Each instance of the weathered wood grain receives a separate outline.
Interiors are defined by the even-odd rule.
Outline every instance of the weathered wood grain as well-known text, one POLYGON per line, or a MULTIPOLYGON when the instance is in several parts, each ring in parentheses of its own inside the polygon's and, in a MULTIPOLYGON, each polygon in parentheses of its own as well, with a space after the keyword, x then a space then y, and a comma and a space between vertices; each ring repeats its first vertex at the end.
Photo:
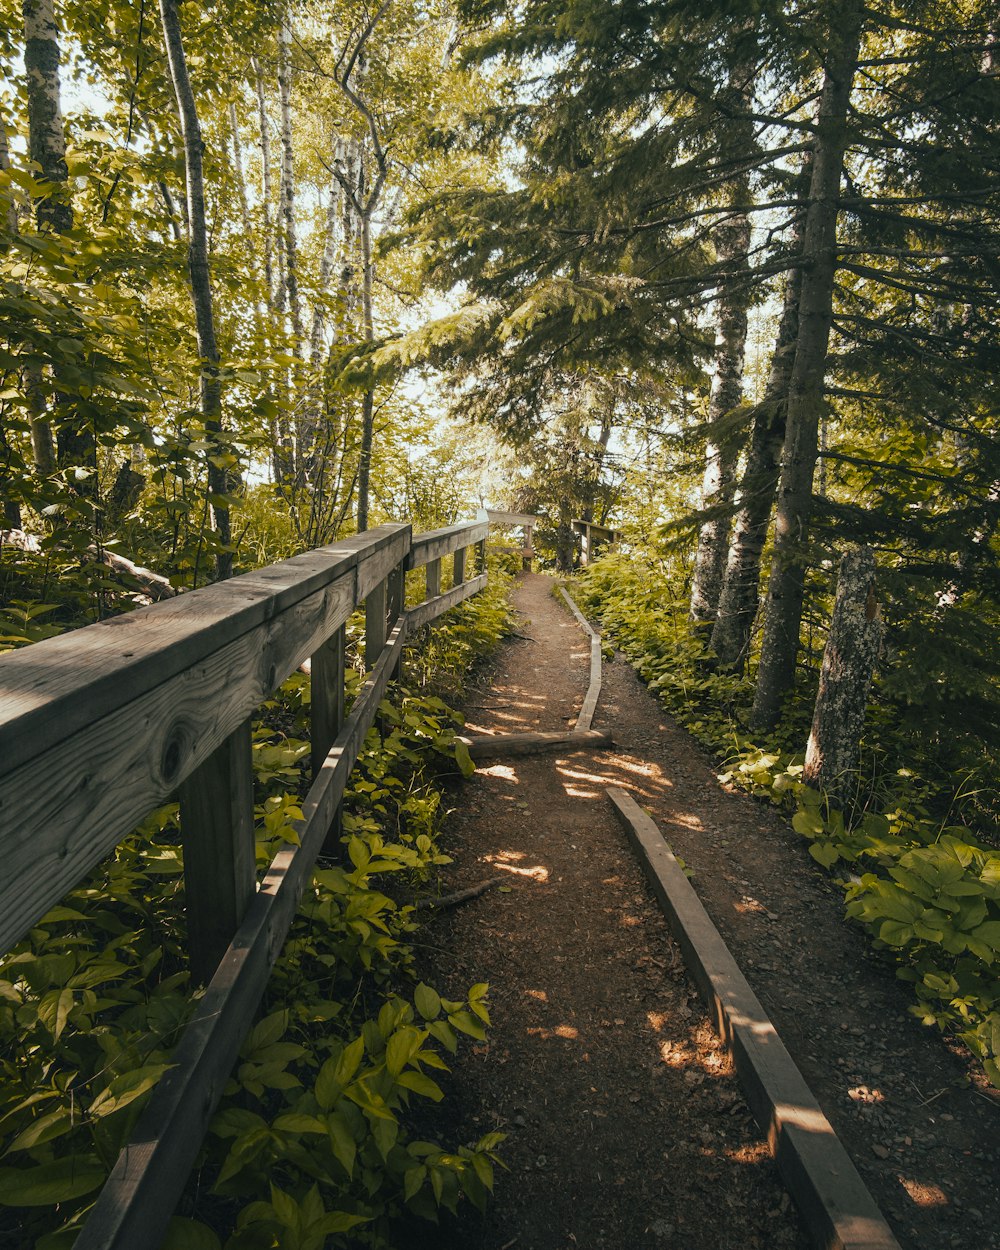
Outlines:
MULTIPOLYGON (((310 710, 311 774, 314 781, 345 722, 346 626, 341 626, 312 656, 310 710)), ((330 827, 323 849, 324 853, 335 857, 342 851, 339 842, 342 826, 341 811, 338 807, 330 827)))
POLYGON ((183 854, 188 948, 193 981, 201 985, 209 980, 238 928, 256 889, 253 784, 251 753, 251 724, 248 718, 182 783, 179 793, 183 854))
POLYGON ((407 550, 409 526, 388 525, 280 563, 95 625, 44 641, 0 657, 0 777, 16 770, 44 750, 145 694, 244 635, 358 570, 359 600, 407 550))
POLYGON ((453 587, 449 590, 409 610, 406 614, 410 632, 430 623, 438 617, 464 600, 479 592, 487 583, 487 574, 483 574, 453 587))
POLYGON ((387 584, 385 579, 371 588, 365 600, 365 637, 364 650, 366 671, 373 668, 385 644, 387 633, 387 584))
POLYGON ((379 660, 365 682, 303 805, 303 821, 297 824, 301 844, 278 853, 173 1056, 173 1067, 164 1075, 142 1115, 129 1145, 122 1151, 75 1246, 77 1250, 156 1250, 165 1235, 166 1225, 186 1181, 281 947, 353 766, 400 655, 406 631, 405 619, 395 627, 379 660))
POLYGON ((560 593, 590 640, 590 669, 588 690, 575 724, 576 730, 587 730, 591 729, 602 686, 602 654, 600 634, 593 628, 564 587, 560 587, 560 593))
POLYGON ((441 559, 437 558, 428 562, 425 567, 426 577, 426 588, 425 601, 436 598, 441 592, 441 559))
POLYGON ((466 579, 465 569, 466 559, 466 548, 463 547, 456 550, 454 554, 453 567, 453 586, 457 587, 463 583, 466 579))
POLYGON ((750 1106, 765 1136, 815 1245, 823 1250, 899 1250, 899 1245, 836 1134, 654 822, 626 791, 610 786, 608 794, 720 1033, 730 1048, 750 1106))
POLYGON ((468 546, 486 539, 490 525, 486 521, 461 523, 415 536, 406 563, 407 570, 414 569, 454 552, 457 548, 468 546))

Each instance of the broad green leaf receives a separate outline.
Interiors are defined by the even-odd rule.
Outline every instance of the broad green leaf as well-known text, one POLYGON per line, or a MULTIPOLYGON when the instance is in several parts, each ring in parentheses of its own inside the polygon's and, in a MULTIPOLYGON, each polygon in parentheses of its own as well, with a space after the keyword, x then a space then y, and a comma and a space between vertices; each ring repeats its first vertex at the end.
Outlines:
POLYGON ((50 990, 44 995, 38 1005, 37 1012, 38 1019, 52 1035, 54 1043, 58 1041, 64 1029, 70 1012, 74 1005, 74 994, 72 989, 50 990))
POLYGON ((104 1181, 105 1169, 89 1155, 69 1157, 31 1168, 0 1168, 0 1205, 18 1207, 51 1206, 83 1196, 98 1188, 104 1181))
POLYGON ((358 1037, 345 1047, 335 1069, 336 1080, 343 1086, 352 1080, 360 1065, 364 1054, 364 1037, 358 1037))
POLYGON ((441 1009, 441 998, 433 988, 422 982, 416 988, 414 995, 414 1002, 417 1009, 426 1021, 434 1020, 439 1016, 441 1009))
POLYGON ((395 1031, 390 1037, 387 1043, 385 1060, 387 1069, 392 1076, 397 1076, 420 1048, 428 1034, 411 1026, 403 1026, 395 1031))
POLYGON ((336 1112, 332 1112, 326 1118, 329 1140, 335 1157, 344 1168, 349 1177, 353 1177, 357 1148, 353 1134, 344 1116, 336 1112))
POLYGON ((429 1077, 423 1073, 411 1070, 407 1070, 399 1075, 397 1082, 400 1086, 437 1102, 442 1100, 444 1096, 439 1086, 429 1077))
POLYGON ((475 771, 475 764, 471 757, 467 745, 459 739, 455 739, 455 758, 462 775, 467 778, 472 776, 475 771))
POLYGON ((813 842, 808 849, 811 856, 824 867, 830 868, 840 857, 837 847, 831 842, 813 842))
POLYGON ((27 1150, 49 1141, 54 1140, 68 1132, 74 1127, 74 1119, 68 1107, 60 1107, 35 1120, 16 1137, 7 1148, 7 1153, 11 1154, 19 1150, 27 1150))
POLYGON ((91 1115, 101 1117, 117 1112, 150 1090, 172 1065, 168 1064, 151 1064, 114 1078, 108 1087, 95 1098, 89 1109, 91 1115))

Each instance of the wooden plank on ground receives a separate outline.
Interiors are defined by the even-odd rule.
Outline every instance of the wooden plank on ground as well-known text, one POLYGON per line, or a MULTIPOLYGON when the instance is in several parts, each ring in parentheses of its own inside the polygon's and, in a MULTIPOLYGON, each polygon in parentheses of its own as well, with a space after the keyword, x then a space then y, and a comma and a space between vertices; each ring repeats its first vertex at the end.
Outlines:
POLYGON ((303 820, 296 825, 301 844, 277 853, 245 917, 173 1055, 173 1067, 162 1077, 132 1136, 117 1161, 75 1245, 75 1250, 156 1250, 194 1162, 284 940, 354 764, 401 653, 407 625, 400 621, 358 696, 303 805, 303 820))
POLYGON ((844 1148, 654 822, 625 791, 610 786, 607 792, 684 956, 693 977, 714 1016, 716 1027, 730 1048, 750 1106, 816 1246, 824 1250, 899 1250, 899 1245, 844 1148))
POLYGON ((600 634, 593 628, 564 587, 560 587, 560 593, 590 640, 590 672, 588 689, 575 725, 577 730, 587 730, 591 729, 602 686, 602 654, 600 634))
POLYGON ((461 736, 473 759, 509 756, 520 756, 562 750, 597 749, 612 745, 611 732, 594 730, 555 732, 532 731, 505 734, 461 736))

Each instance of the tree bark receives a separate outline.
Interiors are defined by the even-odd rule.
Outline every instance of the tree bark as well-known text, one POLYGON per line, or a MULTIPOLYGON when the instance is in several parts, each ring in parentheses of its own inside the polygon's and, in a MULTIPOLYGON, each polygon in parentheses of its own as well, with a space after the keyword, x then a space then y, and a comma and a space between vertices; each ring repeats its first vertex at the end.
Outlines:
POLYGON ((845 554, 840 565, 835 605, 822 663, 819 688, 806 754, 803 778, 809 785, 824 791, 841 807, 849 797, 872 677, 882 644, 883 629, 879 616, 876 592, 876 564, 870 548, 860 547, 845 554))
MULTIPOLYGON (((700 625, 711 626, 717 616, 726 565, 731 518, 729 513, 735 490, 735 470, 740 448, 740 437, 732 430, 723 429, 723 422, 742 403, 744 362, 747 326, 750 227, 746 213, 735 213, 732 221, 719 231, 718 257, 728 276, 719 297, 714 376, 712 382, 708 413, 709 431, 702 494, 702 507, 715 510, 701 527, 695 561, 689 617, 700 625)), ((744 178, 735 192, 736 203, 745 202, 750 190, 744 178)))
POLYGON ((40 180, 51 185, 51 189, 36 201, 36 219, 40 229, 47 228, 57 233, 65 233, 73 227, 73 212, 68 196, 68 173, 65 156, 66 147, 60 96, 60 52, 53 0, 24 0, 23 7, 25 42, 24 58, 26 77, 29 129, 29 157, 40 168, 40 180))
POLYGON ((201 406, 208 449, 208 485, 213 524, 220 547, 216 557, 217 576, 221 580, 232 576, 233 562, 229 507, 223 501, 229 485, 228 470, 214 462, 230 452, 222 435, 222 388, 219 374, 220 358, 217 344, 209 258, 203 171, 203 140, 194 96, 189 77, 179 18, 178 0, 159 0, 166 52, 176 99, 184 146, 189 228, 188 267, 200 362, 201 406))
POLYGON ((298 282, 298 258, 294 211, 295 204, 294 159, 291 101, 291 46, 292 34, 289 11, 285 8, 280 29, 278 75, 281 121, 281 168, 280 191, 282 224, 281 237, 284 251, 285 271, 285 287, 293 339, 293 355, 300 353, 303 337, 303 327, 298 282))
POLYGON ((262 211, 264 230, 264 262, 268 307, 273 312, 276 305, 273 260, 271 208, 273 200, 270 141, 263 71, 258 60, 254 58, 252 62, 254 73, 258 107, 262 173, 262 211))
MULTIPOLYGON (((0 201, 3 211, 4 227, 9 236, 17 235, 19 227, 16 204, 13 197, 4 191, 0 201)), ((10 171, 10 164, 9 143, 6 126, 0 115, 0 173, 6 173, 10 171)), ((0 251, 6 251, 8 245, 5 241, 0 244, 0 251)))
MULTIPOLYGON (((362 409, 362 431, 358 479, 358 533, 368 530, 370 478, 373 441, 374 399, 374 386, 368 386, 363 394, 362 409)), ((374 340, 372 297, 373 273, 371 238, 371 210, 375 205, 370 204, 361 217, 362 294, 362 324, 364 341, 371 344, 374 340)))
MULTIPOLYGON (((710 512, 701 526, 695 558, 689 616, 706 636, 717 618, 726 567, 737 459, 746 434, 742 425, 735 429, 731 416, 742 404, 748 306, 750 295, 750 222, 744 209, 751 197, 749 178, 745 171, 728 182, 725 192, 727 207, 714 235, 720 279, 716 305, 717 316, 714 367, 708 410, 708 437, 701 507, 710 512)), ((745 52, 734 53, 734 60, 719 103, 723 118, 718 131, 719 156, 723 160, 743 162, 758 147, 750 119, 753 101, 753 67, 745 52)), ((751 34, 741 22, 733 32, 734 36, 751 34)))
POLYGON ((785 435, 787 396, 795 356, 802 269, 799 260, 803 239, 805 207, 793 223, 791 250, 795 264, 787 276, 783 307, 764 396, 754 414, 747 459, 739 490, 739 501, 717 615, 710 641, 721 668, 732 671, 744 667, 748 656, 751 634, 759 603, 760 562, 777 487, 780 457, 785 435))
POLYGON ((864 10, 859 0, 846 0, 833 11, 827 63, 818 114, 811 181, 803 242, 803 272, 796 351, 789 387, 787 418, 776 509, 775 540, 761 655, 751 719, 754 728, 767 729, 776 723, 783 699, 793 684, 799 644, 813 480, 818 450, 818 434, 831 325, 837 257, 837 231, 840 189, 848 131, 847 115, 858 58, 864 10))

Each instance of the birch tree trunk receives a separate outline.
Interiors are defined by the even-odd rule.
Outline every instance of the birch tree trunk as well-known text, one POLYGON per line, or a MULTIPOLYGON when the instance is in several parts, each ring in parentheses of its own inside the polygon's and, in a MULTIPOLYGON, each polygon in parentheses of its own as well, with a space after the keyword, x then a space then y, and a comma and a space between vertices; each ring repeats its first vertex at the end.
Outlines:
POLYGON ((276 305, 273 262, 271 207, 273 200, 273 191, 271 173, 270 137, 267 114, 267 105, 263 73, 260 63, 255 57, 252 61, 258 105, 259 128, 262 172, 262 212, 264 228, 264 264, 268 306, 272 314, 276 305))
MULTIPOLYGON (((28 154, 32 162, 38 164, 40 181, 51 185, 34 203, 38 229, 64 233, 73 227, 72 209, 66 194, 68 175, 65 157, 65 136, 62 116, 59 72, 60 52, 53 0, 24 0, 23 9, 25 44, 24 54, 29 135, 28 154)), ((28 404, 33 461, 37 474, 45 479, 56 471, 56 453, 47 385, 41 367, 31 364, 25 371, 25 393, 28 404)))
POLYGON ((61 107, 59 68, 60 52, 53 0, 23 0, 25 47, 24 55, 29 125, 29 158, 40 167, 40 180, 51 185, 51 190, 36 201, 36 218, 39 226, 63 234, 73 226, 73 211, 68 197, 65 135, 61 107))
MULTIPOLYGON (((258 107, 259 141, 261 153, 261 202, 263 222, 263 255, 267 310, 271 325, 275 323, 284 300, 284 264, 280 264, 280 277, 276 279, 274 264, 274 224, 271 213, 274 200, 272 174, 272 159, 265 82, 262 66, 255 56, 251 61, 258 107)), ((291 476, 290 453, 290 441, 286 412, 280 407, 270 423, 271 461, 273 481, 280 489, 286 485, 291 476)), ((279 241, 279 260, 284 254, 279 241)))
MULTIPOLYGON (((358 478, 358 532, 368 530, 370 481, 374 428, 374 386, 369 386, 364 392, 362 404, 362 431, 358 478)), ((363 338, 366 343, 372 343, 374 339, 372 296, 373 276, 371 233, 371 211, 374 205, 370 203, 361 216, 360 224, 362 271, 361 293, 363 338)))
MULTIPOLYGON (((22 520, 20 505, 12 492, 12 470, 13 450, 6 429, 0 424, 0 502, 2 506, 2 522, 6 529, 22 529, 22 520)), ((7 200, 4 209, 4 227, 9 237, 15 236, 18 230, 18 222, 16 208, 12 198, 7 200)), ((9 148, 6 128, 0 116, 0 174, 10 171, 9 148)), ((9 241, 0 239, 0 255, 8 250, 9 241)))
POLYGON ((240 209, 241 220, 245 236, 248 240, 252 238, 249 206, 242 150, 236 104, 230 101, 228 112, 233 148, 233 164, 240 209))
POLYGON ((221 580, 232 576, 233 562, 229 507, 223 502, 229 483, 228 470, 215 462, 230 452, 222 436, 222 388, 219 373, 220 358, 217 344, 209 258, 203 171, 203 140, 194 96, 189 77, 179 18, 178 0, 159 0, 166 53, 175 94, 184 146, 188 217, 190 230, 188 256, 189 276, 200 362, 201 407, 208 449, 208 488, 213 500, 210 504, 214 529, 220 549, 216 557, 217 576, 221 580))
POLYGON ((876 564, 870 548, 860 547, 845 554, 840 565, 835 605, 822 663, 819 688, 805 759, 803 778, 809 785, 826 792, 842 807, 849 797, 873 673, 881 648, 883 634, 876 594, 876 564))
POLYGON ((787 420, 776 506, 775 541, 762 646, 751 723, 760 730, 774 726, 784 697, 793 684, 798 653, 813 480, 818 450, 818 432, 827 360, 837 262, 837 232, 840 188, 848 133, 847 113, 857 66, 864 10, 859 0, 846 0, 833 9, 829 49, 817 121, 810 191, 803 238, 803 270, 796 351, 789 387, 787 420))
POLYGON ((294 156, 292 127, 291 84, 292 77, 291 48, 292 33, 289 13, 286 7, 280 29, 278 74, 281 121, 281 168, 280 191, 282 225, 281 234, 285 265, 285 288, 293 338, 293 354, 297 355, 302 351, 303 327, 298 281, 298 258, 294 211, 295 205, 294 156))
POLYGON ((799 260, 803 241, 805 211, 804 206, 793 223, 791 250, 795 263, 787 277, 781 317, 764 396, 754 415, 746 463, 739 491, 739 506, 735 520, 718 613, 711 636, 711 645, 722 669, 735 670, 745 666, 759 601, 760 562, 778 482, 779 462, 785 434, 787 395, 795 356, 802 269, 799 260))

